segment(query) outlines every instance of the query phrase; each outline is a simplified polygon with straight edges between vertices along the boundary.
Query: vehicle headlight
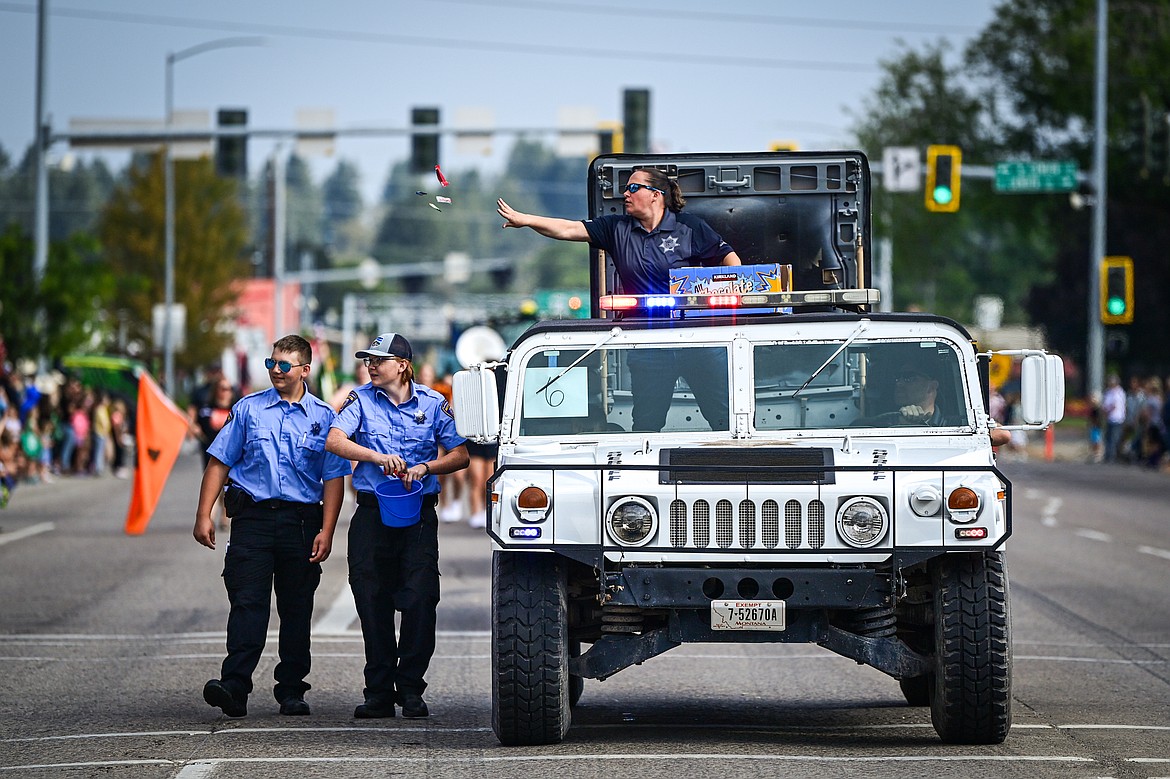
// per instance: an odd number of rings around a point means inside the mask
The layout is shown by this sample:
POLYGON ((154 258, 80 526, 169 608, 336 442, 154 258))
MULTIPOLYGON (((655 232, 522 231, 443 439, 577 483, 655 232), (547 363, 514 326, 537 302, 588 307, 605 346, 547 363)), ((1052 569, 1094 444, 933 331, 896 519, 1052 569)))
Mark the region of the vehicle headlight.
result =
POLYGON ((967 524, 975 521, 979 515, 982 501, 978 492, 969 487, 959 487, 952 491, 947 497, 948 519, 956 524, 967 524))
POLYGON ((545 490, 535 485, 529 485, 516 494, 513 500, 513 506, 521 521, 527 523, 536 523, 543 522, 548 516, 551 506, 551 498, 545 490))
POLYGON ((641 546, 648 542, 653 536, 657 521, 657 515, 653 506, 647 501, 639 497, 627 496, 619 499, 612 504, 607 513, 606 520, 607 532, 616 543, 627 546, 641 546))
POLYGON ((845 542, 854 547, 869 547, 878 543, 885 535, 888 525, 888 519, 885 509, 874 499, 867 497, 855 497, 842 504, 837 514, 837 525, 838 533, 845 542))

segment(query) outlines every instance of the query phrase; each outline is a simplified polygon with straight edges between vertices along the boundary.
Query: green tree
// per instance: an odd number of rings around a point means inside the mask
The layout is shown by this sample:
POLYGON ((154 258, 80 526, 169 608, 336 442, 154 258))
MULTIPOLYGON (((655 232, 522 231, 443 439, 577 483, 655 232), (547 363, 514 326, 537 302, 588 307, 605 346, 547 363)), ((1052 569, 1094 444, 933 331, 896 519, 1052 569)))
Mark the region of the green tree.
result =
POLYGON ((360 190, 360 172, 354 164, 346 160, 340 160, 334 170, 322 183, 323 211, 323 240, 334 256, 364 256, 368 248, 365 241, 361 224, 364 206, 360 190))
MULTIPOLYGON (((1170 346, 1162 335, 1170 326, 1170 314, 1162 301, 1170 284, 1170 267, 1165 248, 1170 240, 1170 159, 1166 155, 1167 131, 1165 117, 1170 111, 1170 4, 1138 0, 1114 0, 1109 3, 1107 144, 1108 184, 1106 253, 1133 256, 1137 281, 1134 325, 1122 329, 1129 337, 1129 352, 1113 356, 1139 374, 1170 369, 1170 346)), ((997 128, 1002 150, 1023 157, 1076 159, 1082 170, 1091 170, 1097 3, 1093 0, 1034 0, 1028 3, 1003 3, 997 9, 995 20, 970 48, 970 67, 996 86, 997 128)), ((1046 326, 1056 347, 1083 360, 1090 305, 1088 300, 1090 211, 1072 212, 1062 198, 1032 198, 1045 200, 1042 226, 1056 246, 1050 257, 1054 271, 1051 283, 1036 286, 1028 301, 1033 320, 1046 326)))
MULTIPOLYGON (((968 322, 972 318, 972 299, 981 293, 1003 296, 1008 321, 1024 321, 1024 306, 1033 285, 1049 279, 1053 247, 1045 233, 1032 201, 1005 201, 992 193, 990 182, 967 179, 962 184, 961 209, 953 215, 925 211, 922 192, 891 193, 877 186, 873 203, 876 230, 893 241, 895 308, 915 305, 968 322)), ((983 84, 968 77, 960 62, 948 63, 949 48, 937 43, 882 64, 886 72, 874 96, 866 101, 863 117, 856 129, 861 146, 877 159, 885 146, 926 146, 933 143, 953 144, 963 149, 964 164, 988 164, 998 158, 997 127, 983 84)))
POLYGON ((35 283, 33 271, 33 242, 16 224, 10 224, 0 235, 0 306, 0 332, 11 356, 32 358, 43 355, 53 360, 73 352, 95 349, 110 337, 116 324, 108 314, 114 287, 114 278, 109 268, 100 262, 96 244, 92 238, 76 234, 68 240, 50 243, 44 277, 39 286, 35 283), (38 324, 38 312, 42 312, 43 327, 38 324))
MULTIPOLYGON (((176 353, 176 366, 188 371, 217 359, 234 337, 228 326, 238 294, 236 282, 246 277, 249 269, 242 259, 246 238, 245 216, 238 200, 236 182, 216 176, 210 159, 175 163, 175 301, 186 305, 186 349, 176 353)), ((131 340, 143 345, 151 344, 152 307, 165 299, 165 210, 162 156, 153 156, 147 164, 131 166, 125 182, 115 190, 101 217, 99 232, 106 260, 118 279, 114 307, 126 315, 123 323, 131 340)))

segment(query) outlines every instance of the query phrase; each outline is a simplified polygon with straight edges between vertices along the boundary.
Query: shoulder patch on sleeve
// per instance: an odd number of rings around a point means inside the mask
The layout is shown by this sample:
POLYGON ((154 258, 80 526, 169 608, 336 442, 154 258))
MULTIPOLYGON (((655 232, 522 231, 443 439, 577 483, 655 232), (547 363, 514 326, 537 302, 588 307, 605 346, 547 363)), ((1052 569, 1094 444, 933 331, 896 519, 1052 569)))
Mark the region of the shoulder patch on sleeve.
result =
POLYGON ((450 402, 444 399, 442 402, 440 407, 441 411, 451 418, 454 419, 453 409, 450 402))
POLYGON ((340 407, 339 412, 343 410, 356 401, 357 401, 357 395, 356 391, 351 390, 348 394, 344 402, 340 407))
POLYGON ((235 417, 234 410, 235 412, 234 406, 229 412, 226 418, 225 417, 224 426, 231 422, 235 417))

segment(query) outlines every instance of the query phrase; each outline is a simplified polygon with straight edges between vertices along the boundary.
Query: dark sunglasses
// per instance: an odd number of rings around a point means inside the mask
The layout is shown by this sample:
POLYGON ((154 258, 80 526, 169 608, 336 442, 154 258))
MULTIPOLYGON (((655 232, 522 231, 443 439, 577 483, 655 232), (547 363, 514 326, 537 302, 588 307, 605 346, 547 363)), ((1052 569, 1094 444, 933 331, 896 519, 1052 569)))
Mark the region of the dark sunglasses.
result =
POLYGON ((665 194, 664 190, 645 184, 631 182, 626 185, 623 191, 633 194, 644 188, 653 191, 658 192, 661 194, 665 194))
POLYGON ((305 366, 311 364, 309 363, 293 364, 286 360, 277 361, 271 358, 265 358, 264 363, 266 369, 271 370, 275 367, 279 367, 282 372, 286 373, 290 372, 292 368, 305 366))
POLYGON ((920 380, 926 380, 930 378, 924 374, 914 373, 905 373, 895 376, 895 382, 900 383, 911 383, 920 380))

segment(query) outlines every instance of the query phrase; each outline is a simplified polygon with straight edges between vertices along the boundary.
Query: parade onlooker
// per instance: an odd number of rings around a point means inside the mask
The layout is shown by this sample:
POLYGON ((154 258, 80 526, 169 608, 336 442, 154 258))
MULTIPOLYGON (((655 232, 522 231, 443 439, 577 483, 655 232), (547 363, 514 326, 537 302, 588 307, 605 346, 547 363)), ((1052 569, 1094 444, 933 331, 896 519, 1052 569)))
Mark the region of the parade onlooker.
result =
POLYGON ((1139 419, 1141 426, 1141 453, 1140 462, 1152 468, 1158 468, 1165 450, 1165 429, 1163 425, 1163 389, 1162 382, 1156 375, 1148 379, 1144 386, 1145 396, 1139 419))
POLYGON ((1117 458, 1121 434, 1126 418, 1126 397, 1117 374, 1110 374, 1107 379, 1107 387, 1102 399, 1101 410, 1104 420, 1103 462, 1114 462, 1117 458))
MULTIPOLYGON (((211 457, 208 450, 230 415, 235 399, 233 388, 226 378, 221 377, 212 388, 211 394, 207 396, 206 404, 195 409, 196 426, 203 456, 204 469, 210 463, 211 457)), ((222 530, 228 527, 229 518, 224 506, 222 492, 213 508, 213 518, 217 518, 217 524, 222 530)))
POLYGON ((112 431, 112 423, 110 417, 109 398, 107 392, 101 391, 96 394, 91 412, 91 428, 92 450, 90 473, 95 476, 103 476, 107 471, 111 456, 110 442, 112 431))

